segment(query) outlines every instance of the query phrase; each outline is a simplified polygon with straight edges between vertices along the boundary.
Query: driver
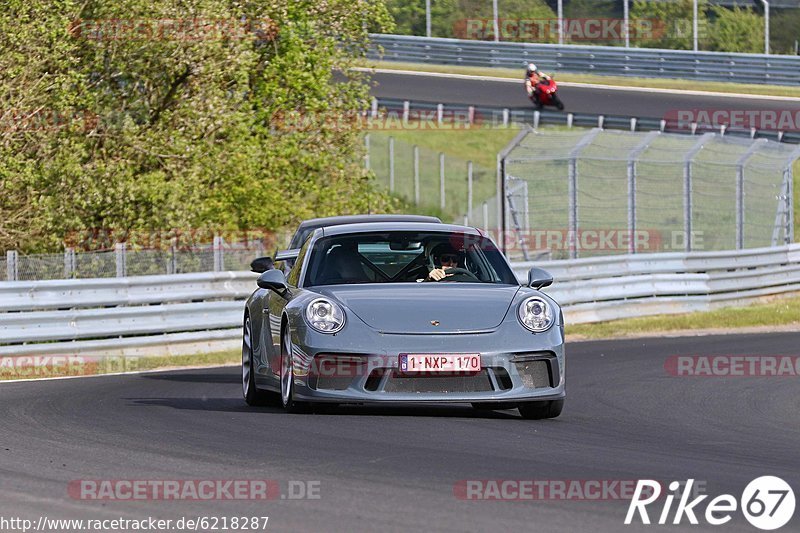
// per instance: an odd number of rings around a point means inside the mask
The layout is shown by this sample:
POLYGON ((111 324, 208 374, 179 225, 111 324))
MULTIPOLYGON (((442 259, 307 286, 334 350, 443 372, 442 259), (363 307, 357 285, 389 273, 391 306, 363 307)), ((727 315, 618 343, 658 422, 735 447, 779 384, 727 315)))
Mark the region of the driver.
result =
POLYGON ((452 275, 446 273, 447 270, 457 268, 461 259, 463 258, 463 253, 456 250, 453 246, 448 243, 442 243, 435 246, 431 252, 434 262, 437 267, 430 271, 425 281, 439 281, 452 275))

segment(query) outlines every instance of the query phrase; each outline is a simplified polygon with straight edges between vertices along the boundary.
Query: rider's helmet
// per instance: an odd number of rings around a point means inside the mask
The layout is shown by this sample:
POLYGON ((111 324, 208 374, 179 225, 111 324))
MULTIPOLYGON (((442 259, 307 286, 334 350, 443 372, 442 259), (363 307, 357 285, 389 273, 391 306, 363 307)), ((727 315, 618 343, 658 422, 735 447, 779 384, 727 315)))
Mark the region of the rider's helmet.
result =
POLYGON ((536 65, 532 63, 529 63, 527 67, 527 75, 529 76, 534 73, 539 71, 536 65))

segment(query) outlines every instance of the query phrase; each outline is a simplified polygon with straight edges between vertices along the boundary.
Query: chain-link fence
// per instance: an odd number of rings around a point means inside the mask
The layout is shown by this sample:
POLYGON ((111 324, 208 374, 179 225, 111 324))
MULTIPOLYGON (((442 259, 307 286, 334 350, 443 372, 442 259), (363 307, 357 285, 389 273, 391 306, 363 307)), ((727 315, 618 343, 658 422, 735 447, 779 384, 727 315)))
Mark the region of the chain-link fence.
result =
POLYGON ((766 140, 722 136, 716 133, 693 136, 593 129, 549 132, 529 130, 504 159, 505 193, 507 211, 503 227, 507 249, 511 258, 524 258, 536 252, 548 251, 556 258, 643 252, 740 249, 784 244, 793 241, 792 164, 800 155, 799 147, 766 140))
POLYGON ((249 240, 243 243, 229 243, 220 238, 206 245, 193 245, 190 249, 173 247, 162 249, 130 249, 123 243, 118 244, 111 250, 81 252, 69 247, 62 253, 38 254, 23 255, 13 250, 0 259, 0 272, 5 273, 5 279, 11 281, 61 279, 75 278, 79 279, 172 274, 219 271, 244 271, 250 269, 250 262, 256 258, 272 252, 273 243, 249 240))
POLYGON ((423 146, 405 141, 389 133, 369 133, 365 139, 367 150, 366 164, 374 173, 380 186, 403 199, 411 208, 424 213, 439 216, 444 220, 464 223, 466 213, 474 213, 466 220, 469 224, 485 228, 494 227, 497 219, 497 203, 483 205, 483 201, 497 193, 496 169, 450 154, 429 149, 423 146))

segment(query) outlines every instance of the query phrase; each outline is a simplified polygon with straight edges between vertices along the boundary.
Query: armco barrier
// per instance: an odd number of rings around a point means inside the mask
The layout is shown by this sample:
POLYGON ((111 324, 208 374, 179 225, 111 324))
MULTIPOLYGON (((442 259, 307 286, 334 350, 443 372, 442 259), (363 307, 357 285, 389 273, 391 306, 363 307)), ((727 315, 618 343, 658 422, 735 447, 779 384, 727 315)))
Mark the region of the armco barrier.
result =
MULTIPOLYGON (((240 343, 244 299, 255 287, 255 275, 248 272, 216 272, 203 274, 186 274, 94 280, 68 280, 0 283, 0 357, 21 355, 118 355, 187 354, 236 348, 240 343)), ((526 280, 528 268, 535 265, 549 270, 555 277, 554 285, 544 290, 561 303, 568 323, 591 322, 645 315, 682 313, 712 309, 725 305, 749 303, 763 297, 800 292, 800 243, 786 246, 735 251, 647 254, 511 264, 520 280, 526 280)))
POLYGON ((800 56, 752 54, 599 46, 536 44, 452 39, 380 34, 371 34, 370 58, 407 62, 486 67, 520 68, 527 63, 534 62, 544 70, 620 76, 669 78, 746 83, 786 85, 800 85, 800 56))

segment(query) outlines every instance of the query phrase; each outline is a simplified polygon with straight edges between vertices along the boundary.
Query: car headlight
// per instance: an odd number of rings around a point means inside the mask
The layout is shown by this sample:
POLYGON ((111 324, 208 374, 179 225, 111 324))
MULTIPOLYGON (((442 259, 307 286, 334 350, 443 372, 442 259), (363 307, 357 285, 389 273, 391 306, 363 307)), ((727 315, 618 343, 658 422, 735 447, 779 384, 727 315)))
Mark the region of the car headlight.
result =
POLYGON ((345 316, 341 307, 332 301, 323 298, 319 298, 312 301, 307 305, 305 313, 306 319, 312 328, 320 332, 327 333, 335 333, 341 330, 345 322, 345 316))
POLYGON ((552 326, 555 320, 552 306, 543 299, 538 297, 531 297, 524 300, 520 305, 518 309, 518 316, 520 321, 525 328, 533 332, 543 332, 552 326))

